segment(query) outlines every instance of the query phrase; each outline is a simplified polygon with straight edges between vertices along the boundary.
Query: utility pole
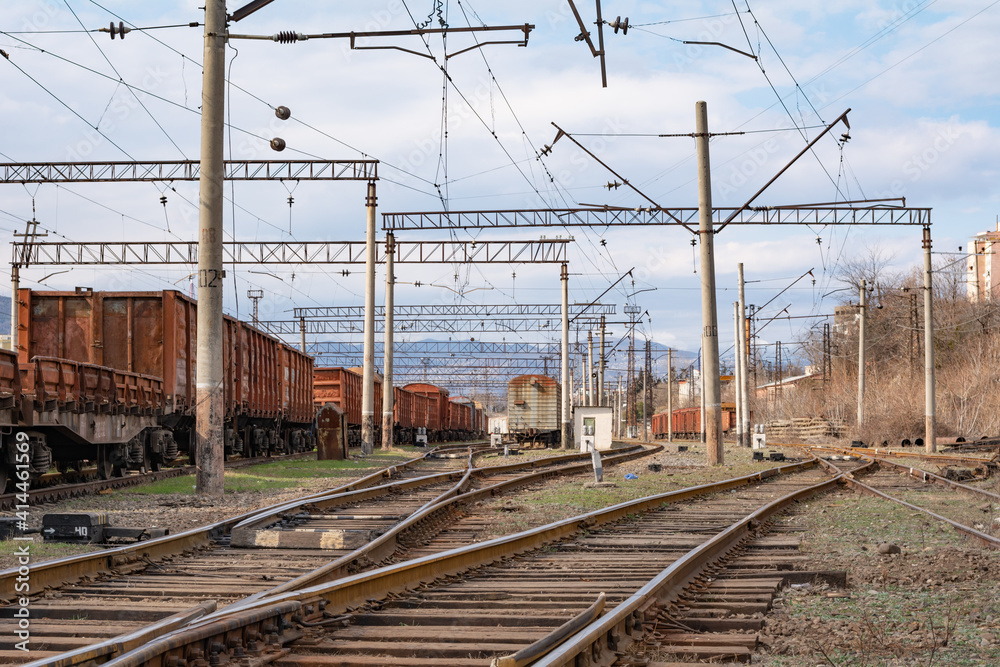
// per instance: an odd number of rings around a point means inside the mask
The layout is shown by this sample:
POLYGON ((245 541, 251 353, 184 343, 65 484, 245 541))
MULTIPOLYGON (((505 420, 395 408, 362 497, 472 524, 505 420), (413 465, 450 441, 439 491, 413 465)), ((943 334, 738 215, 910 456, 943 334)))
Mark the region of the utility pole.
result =
POLYGON ((305 318, 301 317, 299 322, 300 338, 300 345, 301 351, 304 355, 306 352, 306 339, 307 327, 305 318))
POLYGON ((562 391, 560 445, 562 449, 569 449, 571 445, 570 431, 571 419, 570 388, 569 355, 569 316, 568 293, 568 264, 562 263, 561 268, 562 328, 561 343, 561 369, 562 391))
POLYGON ((594 392, 595 386, 593 332, 588 329, 587 336, 588 357, 587 358, 587 398, 586 405, 591 406, 595 405, 595 394, 594 392))
POLYGON ((740 336, 739 302, 737 300, 734 304, 734 336, 735 340, 734 351, 734 394, 736 425, 736 440, 737 446, 743 446, 743 425, 742 402, 742 369, 740 361, 740 350, 742 346, 740 336))
POLYGON ((199 495, 220 496, 224 495, 224 441, 223 432, 225 412, 223 388, 224 381, 223 310, 223 209, 225 88, 226 0, 206 0, 205 19, 199 198, 198 278, 196 400, 196 432, 195 445, 197 472, 196 489, 199 495))
POLYGON ((746 316, 745 285, 743 263, 738 263, 738 294, 739 340, 738 361, 741 371, 741 404, 742 426, 741 430, 743 439, 738 445, 745 447, 750 447, 752 443, 751 428, 749 361, 749 329, 746 316))
POLYGON ((832 349, 830 327, 829 321, 823 324, 823 367, 824 387, 829 387, 832 380, 832 349))
POLYGON ((375 427, 374 406, 374 340, 375 330, 374 315, 375 271, 376 267, 375 216, 377 199, 375 181, 369 181, 367 189, 366 273, 363 356, 362 410, 362 450, 366 455, 374 452, 375 427))
POLYGON ((625 421, 624 416, 622 413, 622 406, 623 402, 622 397, 622 378, 620 374, 618 377, 618 385, 616 401, 616 410, 617 418, 616 422, 618 426, 618 433, 620 438, 625 436, 623 425, 625 421))
POLYGON ((705 419, 703 423, 706 435, 706 450, 709 465, 724 464, 724 452, 722 440, 718 333, 715 280, 712 215, 711 174, 710 168, 707 105, 703 100, 696 103, 696 139, 699 192, 699 224, 702 312, 702 376, 704 389, 705 419))
POLYGON ((643 441, 649 441, 649 432, 648 415, 652 415, 651 394, 652 396, 653 387, 650 381, 651 369, 651 352, 648 338, 645 345, 644 379, 643 386, 643 441))
POLYGON ((600 333, 598 383, 598 405, 603 407, 605 404, 605 345, 606 323, 605 316, 602 315, 600 321, 600 333))
POLYGON ((673 375, 672 349, 668 349, 667 357, 668 361, 668 375, 667 408, 668 432, 667 437, 669 442, 673 442, 672 409, 673 375))
POLYGON ((394 339, 393 325, 394 309, 394 264, 395 244, 394 233, 388 232, 386 239, 386 254, 385 258, 386 268, 385 317, 384 334, 384 372, 383 383, 382 450, 390 450, 394 444, 394 398, 393 375, 394 339))
POLYGON ((936 451, 936 411, 933 326, 933 288, 931 250, 932 245, 929 225, 923 228, 924 270, 924 323, 925 367, 925 449, 928 454, 936 451))
POLYGON ((860 430, 864 422, 865 369, 865 340, 866 318, 866 280, 862 280, 860 291, 859 310, 859 338, 858 371, 857 414, 857 418, 858 436, 860 437, 860 430))
POLYGON ((700 384, 699 388, 700 410, 700 431, 699 440, 702 444, 707 442, 706 433, 706 401, 705 403, 706 389, 704 367, 704 355, 703 350, 699 350, 699 376, 700 384))

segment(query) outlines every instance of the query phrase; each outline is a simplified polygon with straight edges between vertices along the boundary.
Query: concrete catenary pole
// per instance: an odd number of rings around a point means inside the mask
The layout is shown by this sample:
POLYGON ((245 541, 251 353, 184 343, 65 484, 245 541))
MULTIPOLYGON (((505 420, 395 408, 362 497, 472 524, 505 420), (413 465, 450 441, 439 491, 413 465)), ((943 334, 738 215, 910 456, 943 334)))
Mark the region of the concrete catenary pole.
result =
POLYGON ((598 374, 598 406, 605 406, 605 343, 606 327, 605 316, 602 314, 600 322, 600 336, 599 351, 598 374))
POLYGON ((307 328, 306 321, 304 317, 300 318, 300 348, 302 353, 306 355, 306 338, 307 328))
POLYGON ((365 307, 364 322, 362 405, 362 449, 365 454, 370 454, 374 451, 375 429, 374 402, 374 336, 375 332, 374 311, 376 256, 376 187, 374 181, 369 181, 367 189, 366 205, 367 211, 365 307))
POLYGON ((591 406, 595 405, 594 348, 593 335, 592 331, 588 330, 587 335, 588 354, 587 361, 587 405, 591 406))
POLYGON ((742 390, 742 371, 740 363, 740 346, 739 305, 738 300, 734 305, 734 390, 736 426, 736 443, 738 447, 743 445, 742 390))
POLYGON ((738 263, 738 299, 739 329, 739 347, 738 362, 741 370, 742 432, 744 439, 739 446, 750 447, 752 443, 752 434, 750 407, 750 389, 748 344, 748 337, 746 313, 745 286, 743 263, 738 263))
MULTIPOLYGON (((643 368, 643 383, 642 387, 643 395, 643 408, 642 412, 643 428, 643 441, 648 442, 649 440, 647 415, 651 413, 647 412, 649 388, 649 379, 648 366, 644 361, 643 368)), ((649 342, 647 338, 645 346, 645 353, 644 360, 648 360, 649 358, 649 342)))
POLYGON ((569 313, 568 290, 568 266, 564 262, 561 266, 561 304, 562 308, 561 353, 561 377, 562 381, 561 414, 560 447, 567 450, 572 447, 570 430, 571 422, 570 384, 571 380, 569 365, 569 313))
POLYGON ((382 433, 382 450, 391 449, 394 443, 394 398, 393 375, 394 335, 394 257, 395 247, 394 234, 389 232, 386 239, 386 276, 384 346, 384 359, 382 433))
POLYGON ((624 434, 624 416, 622 413, 623 396, 622 391, 622 378, 619 374, 618 380, 618 384, 616 400, 617 427, 618 435, 621 438, 624 434))
POLYGON ((932 243, 929 225, 923 228, 924 270, 924 320, 925 374, 925 449, 928 454, 936 451, 936 409, 935 386, 934 349, 933 301, 933 282, 931 252, 932 243))
POLYGON ((225 86, 226 0, 206 0, 205 21, 199 198, 198 287, 196 350, 196 434, 195 443, 197 467, 196 490, 201 495, 222 496, 224 492, 224 439, 223 434, 225 410, 223 388, 224 367, 223 326, 223 213, 225 86))
POLYGON ((700 408, 700 442, 704 443, 707 441, 706 436, 706 405, 705 400, 706 396, 705 377, 704 371, 703 352, 699 351, 699 376, 700 384, 699 388, 700 408))
POLYGON ((859 336, 858 369, 857 414, 858 438, 861 436, 860 430, 864 422, 865 371, 865 366, 866 362, 865 355, 866 305, 866 299, 867 285, 865 280, 862 280, 860 291, 859 304, 859 336))
POLYGON ((672 409, 673 377, 672 349, 668 349, 667 357, 668 361, 667 405, 667 436, 668 442, 673 442, 672 409))
POLYGON ((707 105, 703 100, 696 103, 696 140, 699 193, 699 224, 702 314, 702 375, 704 388, 706 449, 708 464, 713 465, 724 464, 724 451, 722 441, 721 414, 721 391, 719 369, 718 325, 717 321, 712 216, 711 173, 710 168, 707 105))

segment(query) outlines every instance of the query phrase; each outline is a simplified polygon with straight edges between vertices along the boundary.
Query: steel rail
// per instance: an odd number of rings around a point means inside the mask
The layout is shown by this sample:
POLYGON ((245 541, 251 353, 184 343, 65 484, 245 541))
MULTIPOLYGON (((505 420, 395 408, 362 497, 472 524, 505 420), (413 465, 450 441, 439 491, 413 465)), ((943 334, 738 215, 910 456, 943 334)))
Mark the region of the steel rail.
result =
MULTIPOLYGON (((424 513, 437 502, 462 492, 474 472, 485 474, 501 474, 521 468, 535 468, 558 464, 570 460, 585 458, 588 463, 571 466, 576 471, 589 467, 590 455, 561 455, 500 466, 473 469, 473 460, 494 450, 476 449, 476 444, 464 445, 447 445, 427 453, 424 458, 453 458, 467 456, 468 460, 464 473, 457 471, 428 475, 423 477, 341 493, 322 492, 249 516, 231 530, 231 544, 238 542, 237 529, 258 523, 268 518, 277 519, 279 514, 295 510, 305 504, 325 505, 361 502, 374 493, 383 494, 388 487, 394 492, 417 486, 424 486, 450 477, 463 476, 458 484, 418 509, 413 515, 424 513)), ((144 628, 125 635, 111 638, 99 643, 38 661, 38 665, 56 665, 68 667, 100 658, 104 659, 121 654, 155 638, 158 633, 144 628), (136 641, 141 634, 143 641, 136 641)), ((356 563, 364 560, 371 544, 337 560, 356 563)), ((246 603, 271 594, 275 588, 251 596, 222 610, 229 613, 246 603)), ((618 450, 613 458, 619 461, 635 457, 640 447, 624 451, 618 450)), ((567 466, 531 475, 532 480, 554 474, 560 474, 570 471, 567 466)), ((374 474, 367 479, 382 477, 393 478, 396 474, 396 468, 392 467, 374 474)), ((214 609, 187 620, 190 622, 204 617, 209 620, 222 614, 211 614, 214 609)), ((163 626, 164 621, 160 621, 149 628, 161 628, 160 633, 179 627, 184 624, 173 624, 169 629, 163 626)), ((315 583, 324 579, 304 575, 293 581, 315 583)), ((517 480, 511 480, 488 488, 494 489, 517 480)), ((389 531, 394 535, 401 532, 398 525, 389 531)), ((276 589, 294 588, 283 584, 276 589)), ((380 540, 385 541, 388 535, 383 535, 380 540)))
MULTIPOLYGON (((98 552, 69 556, 31 565, 31 584, 33 592, 68 584, 86 577, 95 577, 111 569, 119 568, 206 545, 244 519, 260 513, 260 509, 176 534, 98 552)), ((340 492, 368 487, 397 474, 399 470, 415 466, 427 456, 429 452, 409 461, 386 468, 332 490, 313 493, 308 497, 319 497, 335 491, 340 492)), ((21 595, 15 590, 18 567, 0 571, 0 601, 14 599, 21 595)))
POLYGON ((217 606, 214 600, 210 600, 144 627, 134 632, 119 636, 110 640, 64 653, 57 658, 44 658, 27 663, 21 667, 71 667, 90 662, 98 664, 111 655, 120 655, 140 647, 161 635, 174 630, 215 611, 217 606))
POLYGON ((242 618, 271 618, 270 624, 285 634, 273 632, 272 653, 276 659, 277 644, 300 636, 291 630, 292 621, 314 621, 342 613, 359 603, 521 553, 570 537, 596 525, 620 520, 631 514, 651 510, 667 504, 749 485, 816 466, 819 462, 814 458, 808 461, 770 469, 741 477, 660 494, 622 503, 586 514, 552 523, 530 530, 356 574, 323 584, 261 600, 257 605, 241 607, 225 617, 216 615, 107 663, 108 667, 136 667, 140 665, 164 665, 170 652, 185 651, 187 655, 208 655, 208 647, 216 645, 222 661, 229 658, 226 637, 236 635, 242 618))
POLYGON ((876 457, 880 464, 890 466, 913 478, 926 483, 932 483, 959 490, 976 495, 982 496, 994 502, 1000 502, 1000 494, 993 493, 979 488, 966 485, 961 483, 912 466, 908 466, 876 457))
POLYGON ((897 503, 909 509, 920 512, 940 521, 948 524, 960 533, 979 542, 984 546, 991 549, 1000 549, 1000 539, 987 534, 938 514, 932 511, 912 504, 889 495, 856 479, 845 477, 848 485, 874 496, 897 503))
MULTIPOLYGON (((85 496, 106 489, 119 489, 193 473, 197 470, 195 466, 187 464, 139 474, 106 479, 95 479, 67 484, 56 484, 28 490, 29 505, 35 506, 46 503, 85 496)), ((310 454, 306 452, 274 457, 253 457, 234 459, 226 462, 226 468, 231 469, 272 462, 279 460, 284 461, 295 460, 310 454)), ((17 491, 0 495, 0 510, 9 510, 19 503, 17 491)), ((185 456, 178 460, 186 460, 185 456)))
POLYGON ((795 447, 813 451, 832 451, 840 453, 856 455, 862 454, 878 458, 909 458, 918 459, 934 463, 960 463, 986 466, 995 472, 999 469, 997 462, 987 458, 944 454, 930 454, 919 452, 902 452, 880 448, 851 448, 828 445, 780 444, 775 443, 775 446, 795 447))
MULTIPOLYGON (((400 547, 400 542, 408 532, 419 531, 422 526, 436 521, 458 506, 473 503, 512 489, 537 482, 553 476, 579 472, 586 472, 592 469, 592 458, 590 453, 568 456, 548 457, 530 462, 529 466, 543 468, 536 472, 471 491, 466 490, 473 474, 488 470, 493 474, 513 471, 525 464, 512 464, 468 471, 468 475, 456 485, 368 544, 312 572, 300 576, 221 610, 216 615, 224 614, 229 609, 254 604, 263 599, 337 580, 360 570, 365 565, 382 562, 395 554, 400 547), (556 468, 549 467, 558 460, 579 459, 580 463, 556 468)), ((651 449, 640 448, 603 457, 603 464, 610 466, 661 451, 662 447, 657 446, 651 449)))
POLYGON ((319 497, 300 498, 274 508, 268 508, 244 519, 232 527, 230 533, 231 545, 237 547, 252 547, 269 546, 266 532, 261 540, 261 533, 265 527, 277 522, 287 513, 301 508, 305 505, 327 508, 364 501, 389 494, 403 492, 467 476, 467 471, 454 471, 434 474, 367 488, 329 494, 319 497))
POLYGON ((839 475, 827 481, 795 491, 760 508, 701 545, 690 551, 664 570, 627 600, 534 663, 534 667, 552 667, 577 664, 577 656, 587 656, 597 664, 605 651, 621 650, 641 625, 645 611, 655 606, 660 606, 676 600, 684 588, 710 564, 722 557, 755 531, 763 521, 797 501, 835 488, 844 476, 839 475))
POLYGON ((606 598, 605 593, 600 593, 595 603, 574 618, 564 624, 548 635, 512 655, 500 657, 493 660, 492 667, 525 667, 550 652, 562 642, 575 634, 598 618, 605 608, 606 598))

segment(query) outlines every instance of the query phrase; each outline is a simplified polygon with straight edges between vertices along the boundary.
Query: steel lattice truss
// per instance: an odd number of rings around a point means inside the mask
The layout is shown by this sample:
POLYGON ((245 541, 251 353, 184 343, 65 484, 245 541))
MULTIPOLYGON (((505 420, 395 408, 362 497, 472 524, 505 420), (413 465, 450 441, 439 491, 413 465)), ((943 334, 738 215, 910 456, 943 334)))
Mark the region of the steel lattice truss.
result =
MULTIPOLYGON (((625 208, 599 208, 434 212, 412 213, 383 213, 383 230, 469 229, 567 226, 582 226, 605 227, 611 226, 698 225, 698 207, 624 209, 625 208)), ((850 224, 855 225, 929 225, 931 209, 888 206, 855 207, 853 206, 797 206, 753 207, 743 210, 730 224, 756 225, 760 224, 779 225, 799 224, 822 225, 850 224)), ((718 208, 713 210, 713 222, 721 225, 736 208, 718 208)))
MULTIPOLYGON (((23 256, 31 266, 128 265, 145 264, 170 265, 190 265, 198 263, 198 242, 77 242, 11 243, 16 247, 14 257, 23 256)), ((394 262, 399 263, 567 263, 567 250, 570 238, 522 241, 397 241, 394 262)), ((301 242, 223 242, 223 264, 285 265, 294 264, 364 264, 366 260, 366 243, 362 241, 329 242, 325 241, 301 242)), ((385 243, 377 243, 376 248, 376 262, 385 263, 385 243)))
MULTIPOLYGON (((427 357, 475 356, 480 355, 503 356, 526 355, 557 357, 560 353, 561 346, 557 343, 542 343, 466 341, 396 341, 393 346, 394 358, 398 359, 402 356, 427 357)), ((328 358, 345 357, 360 359, 363 357, 363 345, 358 343, 322 341, 307 344, 306 353, 316 356, 328 358)), ((376 341, 375 352, 377 357, 384 354, 384 343, 376 341)))
MULTIPOLYGON (((555 317, 550 319, 485 319, 479 320, 411 320, 404 323, 396 322, 394 329, 397 333, 428 333, 435 332, 458 333, 539 331, 561 331, 561 320, 555 317)), ((363 329, 362 319, 352 320, 287 320, 257 321, 256 326, 267 333, 280 336, 285 335, 301 334, 304 325, 306 334, 316 335, 323 334, 339 334, 360 333, 363 329)), ((375 318, 375 333, 384 332, 384 319, 375 318)), ((576 320, 578 322, 586 320, 588 315, 576 320)), ((599 318, 594 318, 590 323, 595 324, 599 318)))
MULTIPOLYGON (((452 318, 479 318, 496 317, 533 319, 561 317, 561 304, 504 304, 486 305, 464 304, 441 304, 439 305, 394 305, 393 316, 398 320, 410 320, 445 317, 452 318)), ((364 317, 364 306, 337 306, 335 307, 316 307, 294 308, 294 318, 319 319, 335 319, 356 320, 364 317)), ((572 304, 569 308, 569 315, 587 317, 615 314, 616 304, 572 304)), ((375 317, 384 317, 384 306, 375 306, 375 317)))
POLYGON ((518 374, 541 372, 547 368, 555 373, 558 365, 550 361, 547 365, 542 359, 513 359, 499 358, 453 359, 443 363, 423 364, 412 358, 401 361, 393 361, 393 376, 429 373, 439 375, 462 374, 470 374, 490 372, 502 372, 518 374))
MULTIPOLYGON (((0 183, 145 182, 196 181, 200 179, 200 162, 192 160, 181 161, 40 163, 0 163, 0 183)), ((306 160, 292 161, 270 160, 225 160, 224 179, 236 181, 267 180, 273 181, 296 180, 343 180, 366 181, 377 180, 378 160, 306 160)))

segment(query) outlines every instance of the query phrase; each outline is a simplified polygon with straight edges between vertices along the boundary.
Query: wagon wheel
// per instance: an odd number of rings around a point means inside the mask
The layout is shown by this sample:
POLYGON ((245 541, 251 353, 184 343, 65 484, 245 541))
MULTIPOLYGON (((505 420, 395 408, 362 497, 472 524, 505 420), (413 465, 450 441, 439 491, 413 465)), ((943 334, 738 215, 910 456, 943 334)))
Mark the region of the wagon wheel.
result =
POLYGON ((126 469, 120 466, 113 466, 111 471, 112 476, 118 478, 125 477, 127 473, 126 469))
POLYGON ((8 480, 9 474, 8 470, 6 466, 0 466, 0 494, 5 493, 6 487, 8 480))
POLYGON ((97 464, 97 468, 100 479, 107 480, 111 478, 113 471, 112 463, 107 459, 103 457, 99 457, 97 464))

